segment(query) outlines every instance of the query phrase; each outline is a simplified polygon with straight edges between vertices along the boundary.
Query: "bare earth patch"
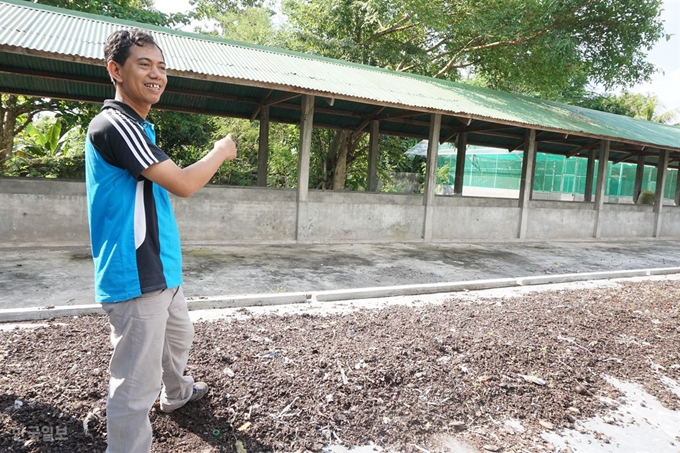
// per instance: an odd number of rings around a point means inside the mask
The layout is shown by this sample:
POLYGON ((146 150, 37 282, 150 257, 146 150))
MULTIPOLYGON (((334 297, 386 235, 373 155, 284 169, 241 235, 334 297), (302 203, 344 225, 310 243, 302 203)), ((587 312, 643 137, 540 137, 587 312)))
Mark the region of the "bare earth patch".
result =
MULTIPOLYGON (((513 298, 451 299, 441 304, 397 306, 332 315, 247 316, 242 320, 198 322, 188 373, 212 386, 208 397, 169 415, 153 408, 150 415, 154 431, 153 452, 210 452, 319 451, 331 444, 376 446, 406 452, 438 451, 440 435, 449 435, 485 451, 538 452, 555 450, 539 433, 577 427, 578 421, 599 414, 605 416, 621 395, 604 376, 639 384, 671 410, 680 411, 680 399, 661 378, 680 379, 680 290, 677 281, 645 281, 604 288, 537 292, 513 298), (522 423, 523 433, 502 422, 512 419, 522 423)), ((105 424, 105 399, 108 386, 109 332, 106 316, 51 320, 46 327, 0 331, 0 451, 51 452, 103 451, 106 447, 105 424)))

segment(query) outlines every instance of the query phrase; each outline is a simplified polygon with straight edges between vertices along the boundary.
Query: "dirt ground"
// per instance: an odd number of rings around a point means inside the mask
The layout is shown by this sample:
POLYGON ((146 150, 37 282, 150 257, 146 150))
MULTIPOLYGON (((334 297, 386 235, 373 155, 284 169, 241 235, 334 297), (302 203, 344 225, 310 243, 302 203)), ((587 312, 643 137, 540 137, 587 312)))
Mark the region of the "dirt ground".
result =
MULTIPOLYGON (((238 319, 196 322, 196 335, 188 372, 212 386, 207 397, 171 414, 162 414, 155 406, 150 413, 154 432, 153 452, 244 452, 321 451, 333 443, 347 446, 373 445, 402 452, 433 452, 446 450, 439 441, 445 434, 485 452, 549 452, 557 449, 541 437, 540 432, 582 429, 580 421, 598 414, 607 420, 623 395, 604 378, 608 376, 641 385, 671 411, 680 411, 680 397, 664 383, 664 377, 680 381, 680 292, 677 279, 623 283, 607 287, 532 292, 514 298, 452 297, 435 304, 414 302, 409 306, 392 306, 325 315, 303 314, 256 314, 256 310, 240 309, 238 319), (508 419, 521 423, 523 430, 513 428, 508 419)), ((0 452, 62 452, 103 451, 105 447, 105 407, 110 349, 105 316, 51 320, 45 327, 0 331, 0 452)), ((593 433, 602 446, 612 441, 603 434, 593 433)), ((680 436, 668 441, 680 449, 680 436)))

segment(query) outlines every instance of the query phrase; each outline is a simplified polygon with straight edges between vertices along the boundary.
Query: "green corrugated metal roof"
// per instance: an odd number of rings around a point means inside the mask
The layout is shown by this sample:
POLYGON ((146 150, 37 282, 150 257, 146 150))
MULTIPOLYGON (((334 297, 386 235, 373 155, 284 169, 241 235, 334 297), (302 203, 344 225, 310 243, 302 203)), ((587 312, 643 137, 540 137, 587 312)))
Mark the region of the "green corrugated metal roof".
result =
MULTIPOLYGON (((645 146, 680 151, 680 128, 637 120, 626 117, 445 81, 276 49, 238 43, 211 37, 39 5, 17 0, 1 0, 0 5, 0 91, 98 101, 110 96, 113 92, 103 64, 103 45, 108 35, 117 29, 134 26, 151 31, 164 52, 170 77, 169 86, 159 107, 251 118, 270 99, 290 93, 307 93, 335 100, 329 103, 317 98, 315 116, 323 126, 353 128, 372 118, 381 119, 381 132, 410 136, 427 137, 427 113, 432 112, 443 113, 442 137, 469 128, 469 143, 512 148, 522 143, 524 127, 544 131, 539 141, 544 151, 566 154, 596 146, 593 139, 610 139, 615 152, 641 153, 645 146), (408 120, 395 119, 403 109, 413 111, 413 117, 408 120), (503 133, 483 132, 500 124, 509 126, 503 133), (626 148, 631 144, 640 148, 626 148)), ((299 117, 299 98, 272 105, 270 115, 273 120, 293 122, 299 117)))

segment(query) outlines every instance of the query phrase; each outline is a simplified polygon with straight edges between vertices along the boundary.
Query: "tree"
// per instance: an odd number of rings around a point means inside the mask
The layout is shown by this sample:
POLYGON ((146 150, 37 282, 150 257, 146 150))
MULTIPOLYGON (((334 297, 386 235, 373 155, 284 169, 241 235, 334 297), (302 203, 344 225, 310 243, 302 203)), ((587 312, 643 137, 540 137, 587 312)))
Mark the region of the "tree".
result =
POLYGON ((659 20, 661 0, 559 0, 548 2, 541 0, 474 0, 459 2, 444 0, 366 0, 360 1, 338 0, 284 0, 283 10, 288 18, 289 46, 329 57, 453 80, 459 80, 467 67, 493 85, 540 90, 566 87, 574 74, 584 72, 590 81, 607 85, 626 85, 647 80, 655 68, 646 60, 645 51, 663 36, 663 24, 659 20))
POLYGON ((78 179, 84 179, 84 158, 83 151, 84 131, 79 125, 68 129, 64 128, 66 122, 62 117, 51 114, 40 114, 17 135, 13 151, 5 166, 4 174, 8 176, 78 179))
POLYGON ((12 153, 14 138, 28 127, 36 116, 41 112, 48 111, 66 111, 70 112, 68 105, 63 101, 49 99, 37 98, 8 94, 0 94, 0 168, 3 166, 12 153))
POLYGON ((195 15, 198 19, 217 19, 217 17, 226 13, 237 13, 249 8, 269 8, 271 2, 267 0, 190 0, 190 4, 194 7, 195 15))
POLYGON ((179 165, 184 166, 195 162, 196 156, 204 154, 212 144, 213 136, 218 127, 214 119, 208 116, 161 110, 151 110, 149 118, 157 127, 157 144, 162 149, 179 165))
POLYGON ((213 12, 211 19, 215 21, 215 28, 198 27, 197 32, 221 37, 225 39, 256 44, 270 46, 275 46, 278 44, 277 35, 273 27, 272 20, 273 11, 265 7, 251 6, 247 6, 239 10, 229 10, 222 12, 213 12))
MULTIPOLYGON (((5 165, 11 153, 15 137, 31 123, 36 115, 42 112, 57 112, 59 116, 63 117, 64 131, 69 130, 77 124, 86 126, 99 109, 88 103, 69 102, 44 98, 38 98, 8 94, 0 95, 0 170, 5 165)), ((167 14, 157 11, 153 6, 153 0, 39 0, 38 3, 62 8, 126 19, 163 26, 174 26, 188 24, 192 16, 181 14, 167 14)), ((196 120, 203 123, 203 119, 196 120)))
MULTIPOLYGON (((457 2, 446 0, 284 0, 283 10, 289 21, 284 33, 285 47, 344 60, 459 81, 464 75, 477 78, 477 82, 492 88, 553 98, 578 80, 600 83, 607 87, 632 84, 647 80, 655 69, 646 59, 645 50, 663 36, 663 26, 659 19, 661 0, 557 0, 550 2, 539 0, 472 0, 457 2)), ((329 154, 338 156, 332 188, 343 188, 345 159, 352 159, 356 150, 351 144, 361 141, 345 132, 337 132, 339 149, 330 149, 329 154)))
POLYGON ((636 94, 624 91, 619 94, 606 93, 604 94, 593 94, 587 95, 573 103, 588 108, 618 114, 653 122, 670 124, 678 117, 678 109, 673 109, 665 110, 659 101, 657 96, 652 94, 636 94))
POLYGON ((154 0, 35 0, 36 3, 105 16, 168 27, 189 24, 192 18, 191 15, 179 13, 167 14, 159 11, 154 8, 154 0))
POLYGON ((678 113, 678 109, 673 109, 665 110, 659 101, 658 96, 651 94, 636 94, 624 92, 620 95, 620 99, 634 112, 633 117, 648 121, 667 124, 674 121, 678 113))

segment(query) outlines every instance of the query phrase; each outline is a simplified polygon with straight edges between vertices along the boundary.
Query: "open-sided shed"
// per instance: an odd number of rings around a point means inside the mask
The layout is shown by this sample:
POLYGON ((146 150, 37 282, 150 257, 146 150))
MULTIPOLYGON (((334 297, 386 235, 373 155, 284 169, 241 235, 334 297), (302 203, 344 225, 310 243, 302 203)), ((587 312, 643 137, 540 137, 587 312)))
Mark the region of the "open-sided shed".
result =
MULTIPOLYGON (((596 111, 445 81, 281 50, 227 41, 221 39, 34 4, 17 0, 0 0, 0 92, 98 102, 114 94, 103 63, 103 43, 115 29, 136 27, 149 30, 163 49, 170 81, 158 108, 261 120, 259 185, 266 186, 267 134, 269 121, 301 124, 301 134, 298 188, 294 191, 222 189, 219 195, 209 189, 203 196, 215 199, 210 208, 219 210, 229 198, 241 205, 243 215, 221 219, 253 234, 223 238, 279 241, 420 240, 604 237, 643 237, 680 236, 680 227, 674 227, 675 208, 668 208, 667 221, 662 223, 662 193, 654 207, 605 205, 603 164, 598 179, 590 170, 584 203, 546 204, 530 198, 535 152, 588 157, 594 169, 594 160, 618 162, 637 159, 638 165, 677 166, 680 159, 680 129, 596 111), (377 137, 381 134, 430 139, 425 195, 329 193, 307 189, 311 129, 315 127, 366 131, 372 138, 368 183, 369 191, 376 188, 377 137), (455 141, 459 150, 470 144, 526 151, 519 200, 492 200, 434 197, 437 143, 455 141), (589 196, 596 181, 595 201, 589 196), (606 211, 618 213, 608 217, 606 211)), ((10 213, 22 209, 20 203, 7 210, 9 239, 19 240, 22 221, 10 213)), ((26 181, 1 181, 0 188, 19 196, 26 181)), ((196 214, 186 202, 177 200, 179 218, 196 214)), ((188 239, 213 240, 195 228, 186 227, 188 239)), ((457 178, 454 194, 462 194, 462 178, 457 178)), ((664 171, 659 171, 658 190, 663 190, 664 171)))

